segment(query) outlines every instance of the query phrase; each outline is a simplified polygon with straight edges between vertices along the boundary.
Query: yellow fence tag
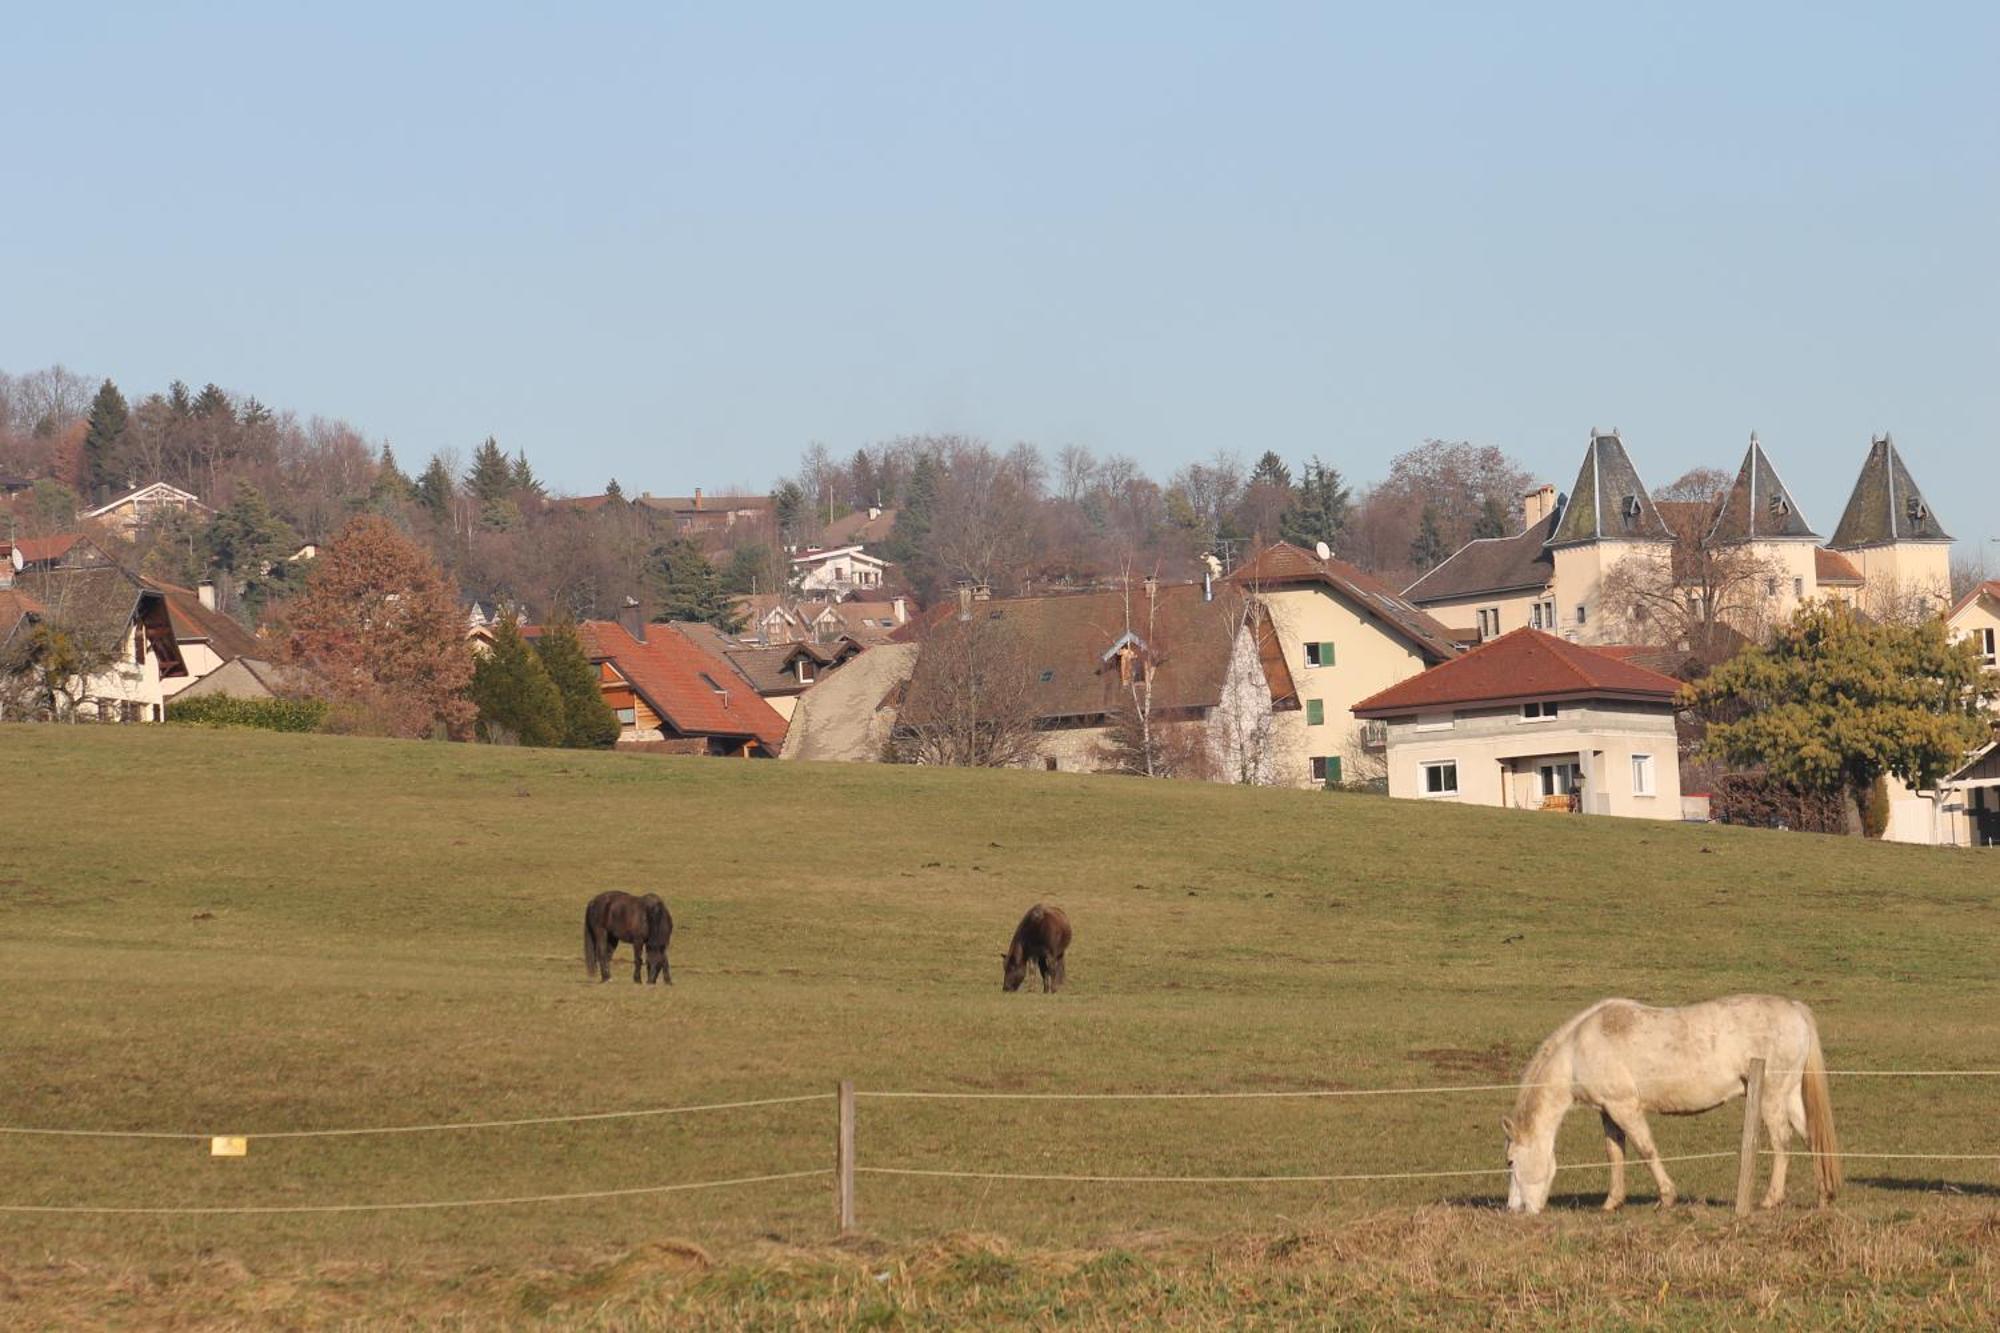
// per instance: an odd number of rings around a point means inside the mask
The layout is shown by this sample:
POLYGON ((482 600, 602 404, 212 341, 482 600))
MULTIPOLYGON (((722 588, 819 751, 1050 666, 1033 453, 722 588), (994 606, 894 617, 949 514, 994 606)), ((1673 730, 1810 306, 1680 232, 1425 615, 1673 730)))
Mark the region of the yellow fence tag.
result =
POLYGON ((211 1140, 211 1157, 243 1157, 247 1155, 247 1147, 248 1141, 246 1136, 214 1136, 211 1140))

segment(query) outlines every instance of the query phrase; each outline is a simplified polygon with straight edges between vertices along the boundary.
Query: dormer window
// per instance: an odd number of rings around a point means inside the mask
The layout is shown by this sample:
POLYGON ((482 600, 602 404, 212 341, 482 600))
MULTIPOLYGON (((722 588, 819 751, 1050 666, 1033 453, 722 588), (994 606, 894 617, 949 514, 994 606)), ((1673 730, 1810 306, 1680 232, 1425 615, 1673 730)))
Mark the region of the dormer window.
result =
POLYGON ((1920 497, 1912 496, 1908 498, 1907 513, 1910 520, 1913 524, 1923 524, 1929 517, 1929 510, 1920 497))
POLYGON ((1627 519, 1635 520, 1639 518, 1643 512, 1640 498, 1635 494, 1628 494, 1623 498, 1622 511, 1627 519))
POLYGON ((1791 511, 1791 506, 1788 499, 1783 494, 1771 496, 1768 503, 1769 512, 1773 517, 1783 518, 1789 515, 1791 511))

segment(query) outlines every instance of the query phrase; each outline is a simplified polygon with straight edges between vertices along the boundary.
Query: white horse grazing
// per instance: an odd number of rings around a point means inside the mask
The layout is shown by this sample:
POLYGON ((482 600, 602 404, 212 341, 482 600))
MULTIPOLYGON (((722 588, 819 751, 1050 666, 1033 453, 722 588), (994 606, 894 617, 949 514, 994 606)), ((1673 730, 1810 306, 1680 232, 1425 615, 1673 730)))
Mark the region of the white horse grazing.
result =
POLYGON ((1820 1204, 1829 1203, 1840 1183, 1838 1151, 1825 1067, 1814 1019, 1807 1005, 1775 996, 1739 995, 1678 1008, 1654 1008, 1624 999, 1604 999, 1567 1021, 1543 1043, 1527 1067, 1512 1116, 1503 1118, 1509 1168, 1509 1210, 1537 1213, 1545 1206, 1556 1170, 1554 1143, 1561 1121, 1575 1102, 1594 1107, 1601 1113, 1611 1167, 1610 1187, 1603 1208, 1616 1210, 1625 1200, 1624 1163, 1627 1142, 1645 1159, 1658 1185, 1661 1207, 1671 1206, 1677 1193, 1661 1162, 1644 1116, 1648 1110, 1683 1116, 1708 1111, 1743 1093, 1751 1059, 1764 1058, 1760 1113, 1775 1156, 1762 1208, 1776 1207, 1785 1197, 1788 1140, 1793 1130, 1803 1135, 1814 1158, 1820 1204))

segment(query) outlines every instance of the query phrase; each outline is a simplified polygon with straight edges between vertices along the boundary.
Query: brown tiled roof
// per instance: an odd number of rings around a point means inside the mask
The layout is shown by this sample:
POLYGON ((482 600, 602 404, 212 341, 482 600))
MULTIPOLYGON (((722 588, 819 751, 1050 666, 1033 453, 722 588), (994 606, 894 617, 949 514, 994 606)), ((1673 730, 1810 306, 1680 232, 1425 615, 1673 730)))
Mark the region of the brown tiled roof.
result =
POLYGON ((642 495, 635 503, 649 508, 677 513, 721 513, 752 510, 770 510, 774 505, 770 495, 713 495, 705 493, 699 497, 691 496, 662 496, 642 495))
POLYGON ((1539 699, 1601 698, 1670 703, 1681 688, 1679 682, 1663 674, 1531 628, 1509 632, 1451 661, 1405 680, 1354 705, 1352 712, 1359 717, 1385 717, 1461 705, 1500 704, 1539 699))
POLYGON ((255 635, 226 614, 202 605, 197 593, 185 588, 149 579, 140 579, 142 585, 162 593, 168 612, 170 624, 176 639, 185 642, 205 642, 219 657, 230 658, 257 655, 262 648, 255 635))
POLYGON ((613 502, 616 497, 606 494, 563 497, 552 498, 549 502, 550 507, 585 512, 594 512, 613 502))
POLYGON ((1420 605, 1499 593, 1547 588, 1553 576, 1553 558, 1546 546, 1558 515, 1549 513, 1517 535, 1472 540, 1409 586, 1403 597, 1420 605))
POLYGON ((1816 547, 1815 552, 1816 581, 1821 585, 1860 586, 1864 583, 1863 575, 1847 556, 1824 547, 1816 547))
POLYGON ((0 645, 5 644, 22 621, 29 616, 45 617, 48 611, 43 604, 26 592, 16 589, 0 589, 0 645))
POLYGON ((1278 542, 1265 547, 1229 576, 1231 581, 1248 590, 1312 584, 1333 588, 1365 617, 1374 619, 1433 660, 1442 661, 1458 652, 1455 633, 1372 575, 1336 559, 1324 560, 1290 543, 1278 542))
POLYGON ((842 517, 827 525, 821 537, 822 545, 832 547, 853 544, 875 544, 887 540, 894 526, 897 509, 881 509, 872 519, 866 509, 858 510, 842 517))
POLYGON ((591 620, 577 626, 586 651, 593 660, 607 660, 674 729, 684 734, 756 738, 773 755, 781 747, 785 726, 783 719, 735 674, 732 668, 665 624, 648 628, 646 640, 636 640, 618 622, 591 620))
MULTIPOLYGON (((1030 676, 1030 696, 1038 719, 1094 718, 1115 711, 1125 697, 1116 658, 1107 658, 1128 632, 1142 643, 1154 670, 1152 704, 1158 710, 1203 709, 1219 703, 1245 602, 1225 593, 1207 601, 1199 584, 1162 585, 1151 601, 1142 587, 1131 591, 1129 615, 1124 591, 986 600, 972 603, 971 617, 1005 626, 1014 634, 1030 676)), ((926 616, 930 644, 954 633, 961 622, 952 603, 926 616)), ((1266 676, 1274 699, 1289 698, 1295 691, 1280 654, 1259 654, 1277 658, 1280 677, 1266 676)), ((919 654, 917 678, 926 672, 926 654, 919 654)), ((1260 646, 1268 624, 1259 614, 1260 646)))
POLYGON ((802 682, 788 668, 796 659, 805 658, 821 668, 830 668, 864 650, 857 640, 845 637, 826 644, 799 642, 767 646, 747 645, 736 641, 707 623, 675 621, 669 627, 687 637, 710 655, 724 659, 744 682, 766 697, 801 693, 814 682, 802 682))

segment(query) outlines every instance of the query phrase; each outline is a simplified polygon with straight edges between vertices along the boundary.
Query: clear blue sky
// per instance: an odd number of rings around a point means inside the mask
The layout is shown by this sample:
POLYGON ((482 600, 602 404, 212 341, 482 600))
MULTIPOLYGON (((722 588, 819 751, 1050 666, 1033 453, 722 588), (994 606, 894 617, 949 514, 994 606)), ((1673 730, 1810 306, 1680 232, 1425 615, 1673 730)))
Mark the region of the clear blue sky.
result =
POLYGON ((494 433, 566 490, 765 484, 815 438, 840 452, 896 433, 949 430, 1130 453, 1158 474, 1220 448, 1323 456, 1362 480, 1426 435, 1497 443, 1566 486, 1592 424, 1621 426, 1649 483, 1701 461, 1733 466, 1756 427, 1821 532, 1830 532, 1872 430, 1891 428, 1936 508, 1961 538, 2000 537, 2000 14, 1994 5, 1613 5, 1571 7, 1235 5, 370 5, 38 5, 10 13, 0 100, 8 200, 0 214, 0 368, 63 362, 144 389, 209 378, 283 406, 344 416, 412 459, 494 433))

